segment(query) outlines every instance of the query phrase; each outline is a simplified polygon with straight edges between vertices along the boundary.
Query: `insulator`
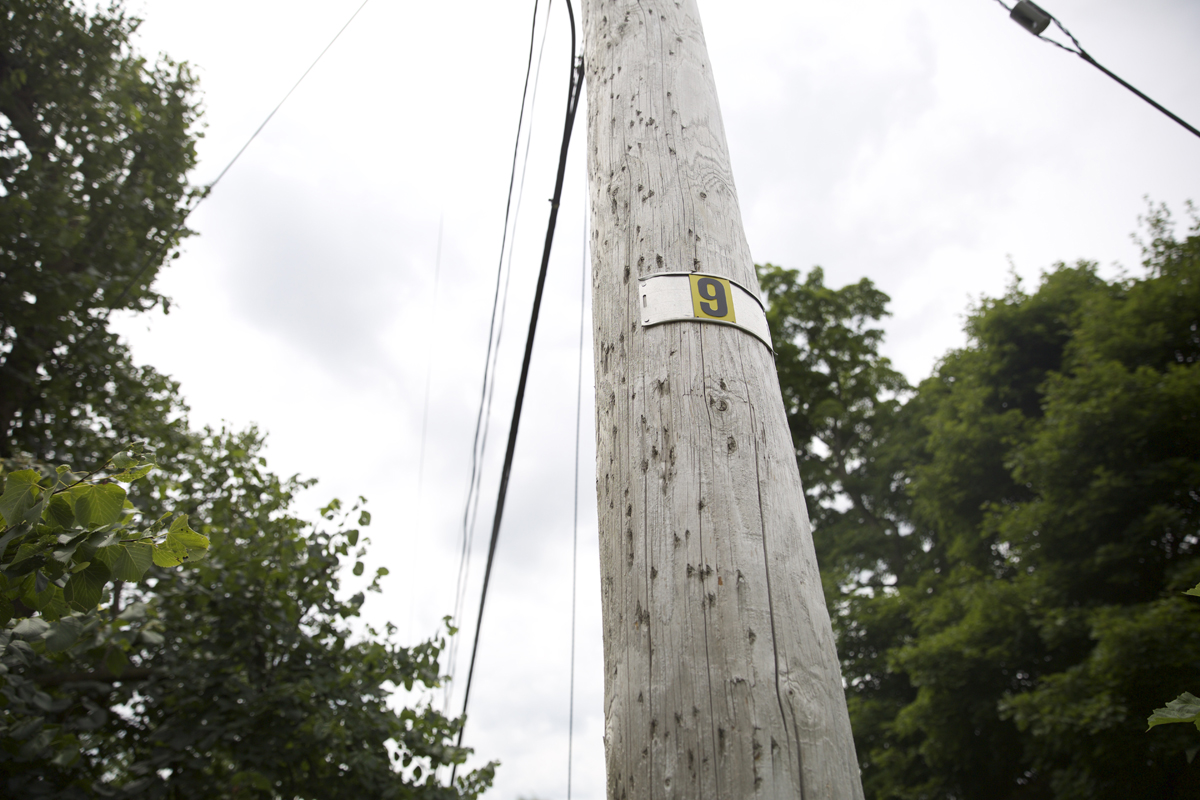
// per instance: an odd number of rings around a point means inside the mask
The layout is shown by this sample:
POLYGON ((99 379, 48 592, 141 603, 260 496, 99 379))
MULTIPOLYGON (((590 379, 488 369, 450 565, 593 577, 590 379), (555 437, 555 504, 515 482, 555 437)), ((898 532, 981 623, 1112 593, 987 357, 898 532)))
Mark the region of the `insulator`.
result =
POLYGON ((1035 35, 1040 35, 1049 25, 1052 19, 1050 14, 1029 0, 1019 0, 1010 11, 1010 17, 1024 28, 1035 35))

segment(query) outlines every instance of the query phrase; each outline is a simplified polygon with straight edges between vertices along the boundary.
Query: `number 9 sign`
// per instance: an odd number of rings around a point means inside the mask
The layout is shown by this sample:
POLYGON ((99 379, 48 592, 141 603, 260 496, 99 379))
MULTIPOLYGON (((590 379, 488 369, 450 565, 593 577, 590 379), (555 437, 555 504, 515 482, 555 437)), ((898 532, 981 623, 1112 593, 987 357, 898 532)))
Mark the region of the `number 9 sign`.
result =
POLYGON ((639 277, 638 303, 642 327, 646 328, 670 322, 700 322, 734 326, 740 328, 758 339, 770 349, 773 344, 762 301, 756 292, 751 292, 733 280, 709 274, 674 272, 662 272, 639 277))
POLYGON ((732 295, 729 281, 722 278, 692 274, 690 280, 694 314, 698 318, 719 320, 723 322, 737 323, 731 299, 732 295))

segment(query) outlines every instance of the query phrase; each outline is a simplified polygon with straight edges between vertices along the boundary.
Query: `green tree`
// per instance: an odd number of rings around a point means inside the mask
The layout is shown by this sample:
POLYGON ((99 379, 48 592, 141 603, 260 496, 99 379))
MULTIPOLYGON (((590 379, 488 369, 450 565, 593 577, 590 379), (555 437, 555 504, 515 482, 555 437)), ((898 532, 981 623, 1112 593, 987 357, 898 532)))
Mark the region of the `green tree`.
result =
POLYGON ((186 231, 182 226, 189 200, 196 196, 185 176, 195 163, 197 105, 195 80, 187 66, 162 58, 152 64, 132 52, 128 41, 139 22, 116 4, 89 13, 81 3, 56 0, 14 0, 5 4, 0 69, 0 375, 0 458, 26 451, 42 459, 88 465, 135 437, 166 439, 180 431, 146 430, 151 419, 158 428, 171 428, 161 408, 171 384, 151 370, 135 368, 105 324, 110 312, 169 304, 150 287, 161 265, 186 231))
MULTIPOLYGON (((473 798, 490 784, 494 764, 459 777, 453 789, 437 784, 437 767, 463 762, 468 752, 452 745, 460 723, 431 708, 431 692, 410 707, 391 708, 393 691, 438 687, 441 639, 403 648, 394 641, 394 629, 352 631, 365 594, 343 595, 340 576, 347 570, 361 576, 366 542, 359 533, 371 517, 361 506, 343 510, 337 500, 322 510, 323 522, 314 526, 292 515, 293 494, 310 484, 282 479, 266 470, 258 434, 207 434, 167 492, 181 495, 198 530, 212 541, 208 559, 181 571, 152 566, 143 582, 118 583, 72 645, 56 648, 38 628, 5 633, 4 729, 0 736, 0 781, 6 796, 346 798, 473 798)), ((383 568, 364 589, 377 592, 383 568)))
POLYGON ((451 743, 462 722, 436 713, 421 691, 438 686, 441 639, 402 648, 392 634, 354 624, 365 595, 341 591, 344 573, 361 576, 366 510, 330 504, 316 526, 294 515, 293 494, 308 483, 281 479, 266 469, 258 433, 191 432, 177 383, 139 364, 107 328, 109 312, 169 306, 151 287, 155 275, 179 240, 189 199, 186 174, 195 159, 196 86, 187 68, 164 59, 150 66, 128 44, 138 22, 117 5, 91 10, 76 2, 17 0, 5 6, 0 81, 0 480, 0 610, 11 615, 0 628, 0 795, 18 797, 474 797, 491 783, 493 764, 460 777, 454 787, 438 786, 436 770, 467 757, 451 743), (416 692, 403 708, 397 690, 416 692))
MULTIPOLYGON (((1146 733, 1144 720, 1168 699, 1195 686, 1200 672, 1200 610, 1182 593, 1200 581, 1200 365, 1200 225, 1176 241, 1164 210, 1151 214, 1144 275, 1105 281, 1092 263, 1059 264, 1029 293, 1016 282, 1004 297, 982 300, 967 318, 968 345, 950 353, 900 408, 874 419, 861 500, 834 480, 809 470, 810 495, 836 497, 832 524, 810 498, 818 551, 839 643, 865 787, 873 798, 1043 798, 1194 797, 1200 790, 1200 765, 1191 764, 1197 743, 1187 726, 1165 726, 1146 733), (819 528, 856 527, 837 542, 819 528), (882 508, 889 524, 874 524, 882 508)), ((820 316, 808 297, 806 307, 776 301, 772 313, 798 320, 820 316)), ((876 397, 894 399, 897 386, 878 381, 876 397)), ((818 350, 821 338, 791 334, 792 341, 818 350)), ((793 422, 793 430, 822 430, 818 420, 793 422)), ((875 354, 877 341, 859 336, 859 347, 875 354)), ((781 357, 797 358, 777 345, 781 357)))

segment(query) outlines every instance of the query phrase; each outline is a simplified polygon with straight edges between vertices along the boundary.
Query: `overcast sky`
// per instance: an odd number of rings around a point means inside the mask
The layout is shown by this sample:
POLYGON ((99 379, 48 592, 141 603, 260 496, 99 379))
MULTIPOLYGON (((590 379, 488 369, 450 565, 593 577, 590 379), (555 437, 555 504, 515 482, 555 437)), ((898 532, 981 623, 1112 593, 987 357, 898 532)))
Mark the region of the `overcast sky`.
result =
MULTIPOLYGON (((533 3, 528 0, 442 3, 372 0, 191 219, 195 236, 158 283, 177 302, 170 315, 120 321, 137 357, 180 379, 196 425, 258 425, 268 432, 271 467, 321 479, 303 501, 306 512, 330 497, 368 496, 374 513, 372 562, 392 570, 365 610, 374 623, 392 620, 407 640, 428 637, 453 607, 462 517, 533 3), (435 300, 439 221, 444 230, 435 300)), ((1148 197, 1182 214, 1185 199, 1200 199, 1200 140, 1088 65, 1020 30, 994 0, 844 0, 837 2, 699 0, 750 247, 756 260, 805 270, 818 263, 835 287, 867 276, 893 298, 885 350, 914 383, 949 349, 963 344, 962 315, 974 298, 1002 293, 1013 269, 1030 285, 1058 260, 1094 259, 1108 275, 1139 270, 1140 252, 1131 239, 1148 197)), ((482 758, 502 761, 492 798, 565 797, 576 373, 583 255, 585 110, 580 111, 481 646, 466 741, 482 758)), ((194 65, 204 92, 206 129, 195 183, 213 180, 362 0, 128 0, 145 19, 138 46, 194 65)), ((553 1, 513 260, 460 664, 465 677, 487 536, 553 181, 568 65, 565 4, 553 1)), ((1193 0, 1046 0, 1097 60, 1194 125, 1200 125, 1200 4, 1193 0)), ((584 359, 574 797, 604 797, 602 679, 589 338, 584 359)))

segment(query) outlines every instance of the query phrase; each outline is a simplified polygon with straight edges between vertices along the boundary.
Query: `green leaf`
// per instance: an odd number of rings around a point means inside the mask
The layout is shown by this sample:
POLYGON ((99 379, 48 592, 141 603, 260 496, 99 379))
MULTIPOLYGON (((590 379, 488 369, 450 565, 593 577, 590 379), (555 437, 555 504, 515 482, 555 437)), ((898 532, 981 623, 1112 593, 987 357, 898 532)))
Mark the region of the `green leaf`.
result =
POLYGON ((32 526, 27 523, 21 523, 10 528, 7 533, 0 537, 0 555, 5 553, 10 543, 15 539, 28 533, 32 526))
POLYGON ((143 543, 133 543, 115 545, 104 548, 97 552, 97 557, 103 559, 109 567, 113 580, 136 582, 140 581, 153 562, 153 546, 143 543))
POLYGON ((97 607, 103 594, 103 590, 110 578, 110 570, 102 561, 96 560, 90 563, 87 569, 73 575, 68 581, 63 591, 65 600, 72 608, 82 611, 89 611, 97 607))
POLYGON ((354 564, 353 573, 355 576, 359 576, 363 574, 364 568, 363 562, 359 561, 354 564))
POLYGON ((90 532, 86 539, 79 543, 74 558, 78 561, 89 561, 95 558, 96 552, 101 548, 109 546, 119 541, 120 533, 111 531, 90 532))
POLYGON ((78 640, 83 630, 84 626, 82 622, 77 616, 72 615, 63 617, 53 624, 43 637, 48 652, 60 652, 66 650, 78 640))
POLYGON ((114 484, 83 484, 70 490, 75 500, 75 516, 81 526, 92 529, 108 526, 118 521, 122 516, 126 493, 124 489, 114 484))
POLYGON ((46 576, 41 572, 35 574, 35 590, 33 594, 31 606, 45 617, 60 616, 49 609, 56 596, 61 590, 55 585, 51 583, 45 583, 46 576))
POLYGON ((371 515, 369 511, 364 510, 360 512, 358 524, 364 527, 371 525, 371 515))
POLYGON ((110 673, 118 677, 124 672, 129 663, 128 658, 124 651, 117 647, 110 647, 104 662, 105 666, 110 673))
POLYGON ((52 525, 62 528, 70 528, 75 523, 75 511, 73 499, 70 494, 61 492, 51 497, 44 514, 45 521, 52 525))
POLYGON ((39 560, 18 570, 14 570, 13 568, 25 561, 44 552, 47 548, 42 543, 37 540, 23 542, 18 548, 12 560, 8 566, 9 574, 21 575, 37 567, 40 563, 44 563, 44 559, 39 560))
POLYGON ((182 563, 186 556, 186 549, 176 547, 169 537, 167 541, 161 544, 153 545, 152 560, 154 565, 166 568, 178 566, 182 563))
POLYGON ((348 530, 346 534, 350 545, 353 546, 357 544, 359 536, 359 530, 348 530))
POLYGON ((152 463, 148 463, 140 466, 132 470, 126 470, 118 474, 112 476, 112 479, 118 481, 126 483, 130 483, 144 477, 158 466, 152 463))
POLYGON ((1200 699, 1188 692, 1184 692, 1162 708, 1156 709, 1147 720, 1149 730, 1157 725, 1173 723, 1193 723, 1200 730, 1200 699))
POLYGON ((175 551, 182 550, 185 554, 183 560, 197 560, 204 557, 209 546, 209 539, 193 530, 187 525, 188 515, 180 515, 170 526, 166 539, 166 546, 175 551))
POLYGON ((1196 584, 1198 585, 1182 593, 1187 595, 1200 597, 1200 584, 1196 584))
POLYGON ((125 453, 119 453, 112 458, 111 463, 120 470, 125 470, 137 463, 137 460, 125 453))
MULTIPOLYGON (((76 560, 76 552, 89 536, 88 532, 81 532, 71 531, 58 535, 58 546, 54 548, 51 557, 54 561, 66 567, 71 566, 72 562, 76 560)), ((79 571, 73 569, 70 571, 79 571)))
POLYGON ((195 561, 204 557, 210 541, 187 526, 187 515, 181 515, 172 522, 164 542, 154 547, 152 556, 154 564, 163 567, 177 566, 185 561, 195 561))
POLYGON ((44 619, 33 617, 23 620, 14 627, 13 632, 14 634, 28 639, 39 638, 49 630, 50 625, 44 619))
POLYGON ((55 585, 50 586, 50 599, 46 603, 41 610, 41 614, 49 621, 54 621, 70 614, 72 610, 67 604, 64 598, 63 590, 55 585))
POLYGON ((33 470, 22 470, 8 474, 6 479, 4 492, 0 499, 0 516, 6 526, 15 525, 23 520, 25 513, 34 503, 41 489, 38 484, 39 474, 33 470))

